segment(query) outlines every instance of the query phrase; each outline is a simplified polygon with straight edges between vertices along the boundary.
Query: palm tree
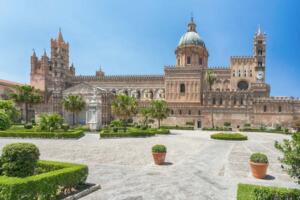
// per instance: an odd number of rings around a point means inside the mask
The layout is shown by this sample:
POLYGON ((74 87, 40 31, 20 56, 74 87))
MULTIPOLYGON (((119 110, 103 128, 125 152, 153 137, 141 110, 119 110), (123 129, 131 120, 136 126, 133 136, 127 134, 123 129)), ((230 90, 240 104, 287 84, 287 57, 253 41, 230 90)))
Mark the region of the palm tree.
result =
POLYGON ((70 112, 72 112, 72 125, 76 124, 75 123, 75 115, 76 115, 81 111, 83 110, 86 104, 84 100, 81 96, 73 95, 69 95, 63 99, 63 105, 66 110, 70 112))
MULTIPOLYGON (((209 87, 209 91, 213 90, 212 89, 212 86, 214 83, 216 79, 216 77, 213 71, 211 70, 207 70, 206 73, 205 77, 207 84, 208 82, 209 87)), ((213 107, 211 110, 211 116, 212 128, 214 128, 214 120, 213 107)))
POLYGON ((161 120, 162 120, 168 117, 169 111, 168 107, 166 102, 162 100, 154 100, 151 102, 150 109, 151 117, 155 119, 157 119, 158 123, 158 128, 160 128, 160 124, 161 120))
POLYGON ((147 108, 143 108, 140 110, 140 114, 144 117, 143 118, 142 122, 144 126, 147 126, 149 121, 149 119, 151 115, 151 109, 146 107, 147 108))
POLYGON ((17 92, 10 95, 11 98, 16 102, 22 104, 24 104, 25 108, 25 118, 26 124, 28 121, 28 108, 33 105, 36 104, 38 104, 42 102, 42 98, 40 90, 36 89, 33 87, 29 85, 26 85, 22 86, 16 86, 17 92))
POLYGON ((125 127, 125 131, 126 131, 127 125, 127 121, 137 113, 137 102, 135 98, 124 94, 121 94, 116 96, 112 102, 112 111, 118 118, 124 122, 125 127))

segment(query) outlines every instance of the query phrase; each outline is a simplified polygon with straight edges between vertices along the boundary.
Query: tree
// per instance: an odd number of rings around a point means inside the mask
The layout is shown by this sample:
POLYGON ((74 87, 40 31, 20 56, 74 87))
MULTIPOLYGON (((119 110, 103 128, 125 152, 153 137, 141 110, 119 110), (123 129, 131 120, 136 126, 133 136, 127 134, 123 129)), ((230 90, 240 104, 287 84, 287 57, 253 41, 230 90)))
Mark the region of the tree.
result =
POLYGON ((151 109, 146 107, 147 108, 144 108, 140 109, 140 114, 141 114, 143 118, 142 123, 144 126, 148 126, 149 122, 149 118, 151 117, 151 109))
POLYGON ((134 116, 137 112, 137 102, 135 98, 122 94, 115 96, 114 100, 112 102, 112 111, 118 118, 124 122, 125 130, 126 132, 127 125, 127 121, 134 116))
POLYGON ((3 110, 8 116, 12 122, 14 122, 18 121, 20 116, 20 112, 19 109, 16 108, 15 103, 11 100, 0 100, 0 110, 3 110))
POLYGON ((28 108, 33 105, 36 104, 38 104, 42 102, 42 97, 40 91, 31 86, 27 85, 23 85, 25 86, 16 86, 17 88, 17 93, 15 93, 11 94, 11 98, 16 102, 22 104, 24 104, 25 108, 25 118, 26 124, 28 121, 28 108))
POLYGON ((153 100, 150 105, 150 109, 151 117, 155 119, 157 119, 158 123, 158 128, 160 128, 160 124, 161 120, 162 120, 168 117, 169 111, 168 107, 166 102, 162 100, 153 100))
POLYGON ((63 121, 63 120, 62 116, 56 113, 50 113, 52 114, 44 113, 40 115, 39 125, 42 130, 49 131, 51 132, 56 130, 62 127, 63 121))
MULTIPOLYGON (((213 71, 211 70, 207 70, 205 75, 205 79, 209 86, 209 91, 213 90, 212 89, 212 86, 214 83, 216 79, 216 77, 213 71)), ((214 120, 213 111, 213 107, 211 110, 211 116, 212 128, 214 128, 214 120)))
POLYGON ((86 104, 84 100, 81 96, 73 95, 69 95, 63 99, 63 105, 66 111, 72 112, 72 125, 76 124, 75 123, 75 117, 79 112, 83 110, 86 104))
POLYGON ((292 136, 292 140, 285 140, 280 144, 277 140, 275 143, 275 147, 283 153, 283 158, 279 158, 279 160, 286 166, 283 166, 283 167, 291 177, 296 179, 298 184, 300 184, 300 137, 300 133, 294 133, 292 136))

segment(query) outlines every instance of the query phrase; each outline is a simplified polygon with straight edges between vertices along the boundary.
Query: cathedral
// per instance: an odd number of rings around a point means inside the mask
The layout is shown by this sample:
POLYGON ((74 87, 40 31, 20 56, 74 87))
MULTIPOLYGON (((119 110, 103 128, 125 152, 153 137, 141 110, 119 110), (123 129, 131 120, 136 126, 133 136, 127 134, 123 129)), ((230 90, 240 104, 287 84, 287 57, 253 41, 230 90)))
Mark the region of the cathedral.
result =
MULTIPOLYGON (((279 125, 288 126, 291 121, 300 116, 300 100, 290 97, 270 97, 270 86, 265 82, 266 56, 266 36, 260 29, 254 34, 253 43, 253 54, 249 56, 230 56, 230 65, 223 67, 209 67, 209 53, 204 42, 197 31, 196 24, 192 17, 175 50, 175 65, 168 65, 164 67, 164 75, 107 75, 101 70, 96 71, 95 75, 86 76, 76 75, 74 66, 69 61, 69 43, 65 41, 60 30, 56 39, 51 39, 51 53, 49 57, 46 52, 39 59, 34 51, 31 57, 31 65, 30 84, 43 92, 45 102, 35 108, 35 113, 48 112, 57 112, 63 114, 67 120, 70 114, 63 110, 61 102, 64 97, 71 94, 82 95, 88 104, 93 100, 99 103, 101 124, 108 124, 112 119, 110 104, 114 95, 121 93, 135 97, 138 101, 140 107, 146 107, 152 99, 166 100, 170 111, 169 117, 161 123, 168 125, 178 125, 193 124, 197 128, 221 126, 226 122, 231 123, 232 127, 241 127, 245 124, 274 126, 279 125), (208 72, 214 77, 214 81, 210 84, 207 79, 208 72)), ((81 123, 86 123, 86 111, 82 111, 78 118, 81 123)))

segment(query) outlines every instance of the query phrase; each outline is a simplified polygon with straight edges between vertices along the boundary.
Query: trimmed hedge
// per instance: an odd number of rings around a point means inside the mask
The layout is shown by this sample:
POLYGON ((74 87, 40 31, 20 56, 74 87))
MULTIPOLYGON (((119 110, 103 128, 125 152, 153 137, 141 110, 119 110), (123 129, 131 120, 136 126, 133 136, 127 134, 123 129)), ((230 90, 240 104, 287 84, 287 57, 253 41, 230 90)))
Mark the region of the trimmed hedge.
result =
POLYGON ((148 137, 153 136, 157 134, 168 134, 171 132, 167 129, 151 129, 151 128, 143 130, 144 129, 138 128, 128 128, 126 132, 123 131, 123 129, 119 129, 115 130, 113 128, 110 128, 106 129, 102 129, 100 132, 100 137, 102 138, 121 137, 148 137))
POLYGON ((300 190, 296 189, 281 188, 275 187, 262 186, 246 184, 238 184, 237 199, 238 200, 274 200, 272 199, 281 200, 288 200, 286 199, 293 200, 300 200, 300 190))
POLYGON ((66 132, 62 131, 49 132, 43 131, 38 131, 30 130, 26 129, 28 130, 12 130, 0 131, 0 137, 12 137, 31 138, 52 138, 56 139, 65 138, 79 138, 85 135, 83 130, 71 130, 66 132))
POLYGON ((270 129, 272 130, 268 129, 252 128, 244 128, 240 129, 240 131, 247 132, 261 132, 272 133, 287 134, 292 134, 289 132, 284 130, 270 129))
POLYGON ((239 133, 215 133, 217 134, 213 134, 210 136, 212 139, 225 140, 246 140, 248 139, 247 136, 243 135, 239 133))
POLYGON ((176 126, 178 125, 174 126, 170 126, 164 125, 162 126, 159 127, 163 129, 168 129, 183 130, 194 130, 194 127, 192 126, 176 126))
POLYGON ((85 165, 58 162, 46 161, 39 161, 38 164, 41 167, 47 168, 53 170, 48 172, 36 175, 23 178, 0 176, 0 199, 11 200, 49 200, 53 200, 57 198, 57 192, 62 188, 71 188, 76 186, 85 182, 88 174, 88 167, 85 165))

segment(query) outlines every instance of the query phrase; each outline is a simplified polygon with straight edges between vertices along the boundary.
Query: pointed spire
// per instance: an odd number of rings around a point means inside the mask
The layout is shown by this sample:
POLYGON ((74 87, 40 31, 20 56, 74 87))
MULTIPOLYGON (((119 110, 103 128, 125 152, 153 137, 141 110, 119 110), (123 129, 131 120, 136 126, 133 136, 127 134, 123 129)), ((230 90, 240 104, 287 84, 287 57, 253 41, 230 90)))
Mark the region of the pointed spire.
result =
POLYGON ((262 26, 258 25, 258 29, 256 34, 257 36, 262 35, 263 35, 263 32, 261 31, 261 27, 262 26))
POLYGON ((47 54, 45 48, 44 51, 44 55, 42 56, 47 57, 47 54))
POLYGON ((33 53, 32 56, 35 57, 36 57, 35 49, 34 48, 32 49, 33 53))
POLYGON ((61 30, 61 28, 59 28, 58 39, 59 42, 64 42, 61 30))

